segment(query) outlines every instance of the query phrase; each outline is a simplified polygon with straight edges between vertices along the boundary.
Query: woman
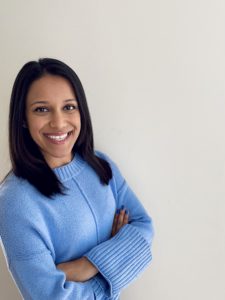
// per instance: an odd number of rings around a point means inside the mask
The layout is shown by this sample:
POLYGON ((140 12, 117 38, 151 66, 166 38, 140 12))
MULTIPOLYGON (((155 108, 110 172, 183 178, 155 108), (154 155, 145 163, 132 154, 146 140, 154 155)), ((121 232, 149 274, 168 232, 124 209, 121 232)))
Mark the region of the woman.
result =
POLYGON ((64 63, 54 59, 45 58, 25 64, 17 76, 12 91, 9 118, 9 140, 12 169, 0 187, 0 233, 9 268, 24 299, 81 300, 119 299, 120 291, 142 272, 151 260, 151 246, 153 231, 151 219, 122 176, 116 165, 103 153, 94 151, 92 126, 84 91, 79 79, 73 70, 64 63))

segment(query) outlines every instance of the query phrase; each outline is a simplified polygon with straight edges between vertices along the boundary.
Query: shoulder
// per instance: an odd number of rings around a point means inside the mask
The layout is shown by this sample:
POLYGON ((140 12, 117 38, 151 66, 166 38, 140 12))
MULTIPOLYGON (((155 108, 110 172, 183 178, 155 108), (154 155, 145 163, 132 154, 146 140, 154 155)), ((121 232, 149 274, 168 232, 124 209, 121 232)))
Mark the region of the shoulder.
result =
MULTIPOLYGON (((28 195, 33 195, 35 190, 33 186, 26 180, 22 178, 17 177, 11 172, 5 179, 0 186, 0 226, 4 219, 5 220, 11 221, 16 219, 19 215, 22 218, 23 212, 30 211, 29 206, 32 205, 32 202, 27 200, 31 197, 28 195)), ((31 214, 27 214, 31 216, 32 218, 31 214)))
POLYGON ((25 180, 14 175, 15 174, 11 172, 4 180, 0 185, 0 205, 2 205, 2 204, 6 199, 13 198, 16 196, 23 194, 24 189, 23 187, 25 184, 25 180))
POLYGON ((117 172, 118 168, 115 162, 106 154, 100 151, 96 150, 95 153, 96 156, 102 159, 103 159, 108 162, 112 170, 113 174, 117 172))
POLYGON ((117 190, 125 183, 125 180, 119 168, 115 162, 106 154, 100 151, 95 151, 95 154, 99 157, 107 161, 109 164, 112 170, 113 178, 112 177, 112 182, 117 190))
POLYGON ((109 163, 112 168, 116 167, 116 163, 106 154, 98 150, 95 150, 95 155, 100 158, 103 159, 109 163))
POLYGON ((96 156, 102 158, 106 160, 110 159, 109 158, 106 154, 98 150, 95 150, 94 152, 96 156))

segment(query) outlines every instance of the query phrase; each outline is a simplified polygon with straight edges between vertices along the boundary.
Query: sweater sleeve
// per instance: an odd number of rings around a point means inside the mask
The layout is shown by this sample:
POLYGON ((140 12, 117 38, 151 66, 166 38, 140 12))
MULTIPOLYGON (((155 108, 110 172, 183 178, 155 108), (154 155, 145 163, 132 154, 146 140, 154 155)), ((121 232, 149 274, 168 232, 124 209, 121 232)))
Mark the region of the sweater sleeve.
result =
POLYGON ((129 210, 129 223, 121 228, 119 232, 112 238, 98 245, 92 249, 85 255, 98 269, 108 283, 111 297, 118 293, 138 276, 149 264, 152 258, 151 249, 152 239, 154 234, 152 220, 135 194, 128 185, 115 164, 107 157, 100 154, 100 156, 109 162, 112 169, 113 175, 110 184, 116 200, 118 209, 123 205, 129 210))
POLYGON ((21 212, 24 207, 18 207, 14 200, 14 208, 11 202, 1 198, 0 205, 0 235, 4 253, 6 257, 9 270, 14 278, 16 284, 25 300, 38 300, 42 299, 51 300, 88 300, 101 299, 100 295, 102 294, 101 287, 94 277, 86 282, 78 282, 66 281, 66 277, 65 273, 56 267, 54 256, 48 247, 43 233, 36 224, 42 222, 33 215, 31 211, 26 215, 21 212), (16 212, 20 209, 20 213, 16 212))
POLYGON ((94 300, 95 298, 94 293, 94 289, 96 292, 100 292, 100 288, 94 280, 92 279, 83 283, 79 282, 74 282, 66 281, 65 274, 56 268, 52 259, 51 255, 47 252, 42 252, 44 253, 37 254, 32 258, 16 260, 10 260, 9 265, 9 269, 12 274, 19 289, 21 293, 25 300, 53 299, 58 300, 94 300))

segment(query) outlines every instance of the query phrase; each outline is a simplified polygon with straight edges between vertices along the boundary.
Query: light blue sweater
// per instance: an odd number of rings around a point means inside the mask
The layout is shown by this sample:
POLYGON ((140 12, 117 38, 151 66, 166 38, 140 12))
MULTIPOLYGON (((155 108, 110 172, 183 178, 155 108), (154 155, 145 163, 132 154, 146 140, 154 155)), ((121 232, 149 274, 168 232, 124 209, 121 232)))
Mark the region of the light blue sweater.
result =
POLYGON ((0 188, 0 234, 9 269, 24 299, 41 300, 114 300, 119 298, 120 291, 136 278, 147 266, 151 260, 151 245, 153 234, 152 222, 142 205, 129 187, 115 164, 104 154, 97 152, 99 156, 105 159, 110 163, 113 173, 113 177, 108 185, 102 185, 99 178, 91 167, 77 153, 70 163, 53 170, 61 181, 68 189, 67 195, 58 195, 52 200, 43 196, 27 181, 10 174, 0 188), (75 282, 67 281, 64 273, 55 266, 60 263, 73 260, 85 256, 98 268, 99 272, 96 276, 85 282, 75 282), (115 211, 123 205, 129 210, 130 219, 128 224, 122 227, 114 237, 110 238, 115 211))

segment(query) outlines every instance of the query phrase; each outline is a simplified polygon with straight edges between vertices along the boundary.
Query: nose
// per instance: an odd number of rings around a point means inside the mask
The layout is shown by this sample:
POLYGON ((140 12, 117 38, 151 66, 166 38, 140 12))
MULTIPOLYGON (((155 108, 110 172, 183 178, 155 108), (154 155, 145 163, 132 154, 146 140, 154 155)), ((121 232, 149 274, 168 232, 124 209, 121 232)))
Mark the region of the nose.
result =
POLYGON ((51 128, 53 128, 59 130, 63 129, 66 125, 66 120, 64 115, 60 112, 56 111, 52 113, 50 118, 50 122, 49 123, 51 128))

